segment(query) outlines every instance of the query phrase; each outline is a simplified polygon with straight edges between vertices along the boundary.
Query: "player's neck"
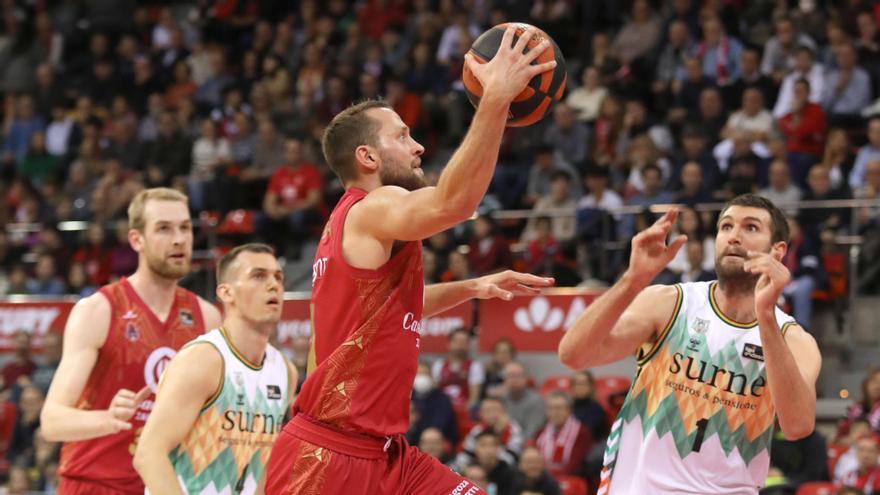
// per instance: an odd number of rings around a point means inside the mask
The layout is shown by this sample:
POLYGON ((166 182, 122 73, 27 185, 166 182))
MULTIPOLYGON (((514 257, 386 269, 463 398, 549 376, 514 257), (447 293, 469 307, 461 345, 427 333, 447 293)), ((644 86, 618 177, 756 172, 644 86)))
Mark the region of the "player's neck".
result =
POLYGON ((754 287, 747 288, 741 288, 732 284, 723 284, 719 281, 713 288, 715 300, 719 309, 725 316, 738 322, 751 322, 756 319, 754 293, 754 287))
POLYGON ((229 315, 224 319, 223 326, 231 343, 239 353, 240 353, 250 362, 258 365, 262 362, 269 340, 269 336, 275 327, 275 323, 271 324, 263 325, 265 328, 233 315, 229 315))
POLYGON ((133 275, 127 279, 142 301, 158 316, 166 315, 170 310, 175 297, 175 290, 177 286, 177 281, 159 276, 148 269, 139 267, 133 275))
POLYGON ((366 176, 368 177, 361 176, 357 180, 351 181, 345 183, 345 189, 357 188, 369 192, 378 188, 382 186, 381 182, 379 181, 378 177, 374 176, 366 176))

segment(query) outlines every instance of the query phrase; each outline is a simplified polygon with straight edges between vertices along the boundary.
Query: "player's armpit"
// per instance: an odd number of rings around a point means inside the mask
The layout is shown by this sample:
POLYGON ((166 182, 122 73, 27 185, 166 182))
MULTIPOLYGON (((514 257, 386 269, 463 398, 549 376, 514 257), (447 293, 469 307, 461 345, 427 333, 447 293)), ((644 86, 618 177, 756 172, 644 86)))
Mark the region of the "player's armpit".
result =
POLYGON ((457 206, 453 201, 443 197, 437 187, 426 187, 411 192, 396 186, 384 186, 372 191, 365 199, 353 206, 349 212, 347 222, 354 222, 355 231, 386 241, 404 241, 421 240, 448 229, 470 217, 473 213, 457 206))
POLYGON ((186 347, 172 359, 163 376, 152 411, 140 437, 134 458, 134 466, 152 494, 182 494, 177 478, 168 456, 170 452, 184 440, 191 429, 203 407, 222 387, 223 375, 223 362, 221 354, 212 344, 199 342, 186 347))
POLYGON ((101 414, 106 411, 91 411, 77 410, 75 406, 85 387, 97 360, 98 354, 107 337, 110 325, 111 309, 109 302, 102 294, 98 293, 81 300, 74 306, 65 326, 62 357, 52 381, 41 415, 41 430, 46 439, 52 441, 73 441, 99 437, 113 432, 108 423, 109 415, 101 414))

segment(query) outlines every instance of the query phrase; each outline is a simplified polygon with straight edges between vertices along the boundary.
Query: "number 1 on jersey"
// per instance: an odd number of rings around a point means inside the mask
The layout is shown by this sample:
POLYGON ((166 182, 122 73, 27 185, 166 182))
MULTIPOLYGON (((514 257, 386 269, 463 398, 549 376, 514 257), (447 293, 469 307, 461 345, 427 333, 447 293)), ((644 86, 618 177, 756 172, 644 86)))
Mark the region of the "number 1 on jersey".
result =
POLYGON ((707 418, 704 418, 696 421, 697 431, 692 448, 692 452, 700 452, 701 447, 704 439, 705 431, 708 425, 709 421, 707 418))

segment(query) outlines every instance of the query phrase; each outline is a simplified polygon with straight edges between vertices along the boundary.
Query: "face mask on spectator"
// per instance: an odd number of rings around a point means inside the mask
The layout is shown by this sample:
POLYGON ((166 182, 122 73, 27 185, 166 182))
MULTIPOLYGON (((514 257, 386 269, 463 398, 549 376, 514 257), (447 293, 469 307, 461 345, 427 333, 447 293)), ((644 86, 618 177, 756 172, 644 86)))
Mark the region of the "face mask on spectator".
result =
POLYGON ((422 394, 430 391, 433 386, 432 379, 428 376, 424 374, 417 374, 414 380, 413 388, 415 392, 422 394))

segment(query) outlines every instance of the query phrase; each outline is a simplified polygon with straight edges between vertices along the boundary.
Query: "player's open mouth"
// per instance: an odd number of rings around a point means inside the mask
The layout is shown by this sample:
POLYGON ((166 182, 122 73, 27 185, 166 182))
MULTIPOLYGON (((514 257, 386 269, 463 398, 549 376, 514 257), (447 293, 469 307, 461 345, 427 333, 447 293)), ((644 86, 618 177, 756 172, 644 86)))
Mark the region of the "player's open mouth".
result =
POLYGON ((280 302, 278 298, 270 298, 267 302, 268 305, 273 306, 279 306, 280 304, 280 302))
POLYGON ((174 260, 183 260, 185 259, 185 255, 183 254, 173 254, 168 257, 174 260))

